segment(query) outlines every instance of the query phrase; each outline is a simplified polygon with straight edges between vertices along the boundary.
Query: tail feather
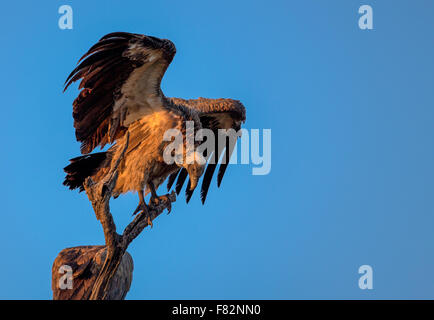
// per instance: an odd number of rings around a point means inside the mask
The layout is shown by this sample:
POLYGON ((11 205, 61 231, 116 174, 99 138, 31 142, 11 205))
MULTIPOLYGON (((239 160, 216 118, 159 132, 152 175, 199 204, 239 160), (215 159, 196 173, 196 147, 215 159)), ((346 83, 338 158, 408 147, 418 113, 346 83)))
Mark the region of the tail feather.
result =
POLYGON ((69 160, 70 164, 63 169, 67 174, 63 183, 63 184, 71 189, 79 188, 80 192, 84 190, 83 184, 86 178, 95 174, 101 166, 103 162, 107 157, 107 152, 99 152, 97 153, 89 154, 82 156, 77 157, 69 160))

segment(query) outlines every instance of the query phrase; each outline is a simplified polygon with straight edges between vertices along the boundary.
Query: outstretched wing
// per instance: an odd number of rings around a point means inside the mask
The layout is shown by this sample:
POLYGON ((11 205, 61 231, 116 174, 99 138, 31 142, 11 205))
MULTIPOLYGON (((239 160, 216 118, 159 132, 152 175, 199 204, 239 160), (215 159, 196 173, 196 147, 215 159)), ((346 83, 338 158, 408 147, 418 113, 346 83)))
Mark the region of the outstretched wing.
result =
POLYGON ((79 64, 71 73, 65 81, 65 91, 71 83, 81 79, 79 87, 81 91, 73 103, 73 116, 77 139, 81 143, 81 153, 88 153, 98 146, 102 148, 105 144, 110 143, 122 136, 130 124, 148 113, 157 111, 163 107, 164 101, 164 96, 160 88, 160 83, 165 72, 176 52, 175 46, 171 41, 143 35, 123 32, 116 32, 105 35, 79 60, 79 64))
MULTIPOLYGON (((215 140, 215 146, 214 150, 211 154, 207 155, 208 161, 207 167, 202 177, 201 194, 201 200, 204 204, 210 185, 211 181, 217 166, 220 158, 222 158, 217 177, 217 184, 219 188, 228 165, 230 158, 235 147, 235 141, 232 141, 225 135, 220 134, 219 129, 234 129, 237 133, 241 127, 241 124, 245 122, 246 116, 245 108, 240 101, 231 99, 209 99, 203 98, 186 100, 178 98, 169 98, 175 104, 181 104, 199 111, 199 115, 202 127, 210 129, 214 132, 215 140), (224 143, 218 142, 223 139, 224 143)), ((175 191, 179 194, 188 176, 186 169, 182 168, 175 172, 169 176, 167 188, 170 190, 176 179, 176 184, 175 191)), ((188 203, 193 193, 190 189, 190 182, 188 179, 188 184, 186 190, 186 201, 188 203)))

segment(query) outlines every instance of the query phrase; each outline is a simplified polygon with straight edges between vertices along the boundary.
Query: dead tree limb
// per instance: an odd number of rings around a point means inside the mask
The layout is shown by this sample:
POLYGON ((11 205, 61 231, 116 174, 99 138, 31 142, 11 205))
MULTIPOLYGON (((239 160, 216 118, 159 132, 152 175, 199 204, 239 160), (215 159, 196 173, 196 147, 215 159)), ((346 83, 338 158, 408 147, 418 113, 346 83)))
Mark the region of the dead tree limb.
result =
MULTIPOLYGON (((95 183, 90 177, 86 179, 84 186, 85 190, 94 210, 96 217, 100 222, 103 229, 105 240, 105 260, 103 266, 98 270, 98 274, 93 274, 93 284, 92 289, 87 291, 88 294, 78 297, 71 297, 75 299, 104 300, 113 299, 114 295, 110 292, 112 279, 114 278, 129 245, 148 225, 148 220, 143 212, 139 213, 125 229, 121 235, 117 234, 115 222, 111 213, 109 204, 118 176, 118 167, 123 158, 128 146, 129 136, 127 132, 126 144, 122 152, 112 168, 106 178, 99 183, 95 183)), ((173 191, 168 197, 167 201, 163 200, 156 205, 150 205, 150 219, 152 221, 166 209, 170 210, 172 202, 176 201, 176 197, 173 191)), ((55 280, 53 276, 53 288, 55 280)), ((53 266, 53 274, 54 276, 54 264, 53 266)))
MULTIPOLYGON (((92 291, 96 278, 101 270, 106 258, 106 248, 103 244, 93 246, 80 246, 63 249, 56 258, 53 264, 52 271, 52 283, 53 299, 60 300, 88 300, 92 291), (65 267, 69 269, 69 274, 66 273, 65 267), (71 281, 68 287, 68 280, 71 281)), ((110 282, 107 299, 114 300, 119 300, 124 299, 130 287, 132 281, 133 267, 133 261, 128 252, 125 252, 117 271, 110 282)))

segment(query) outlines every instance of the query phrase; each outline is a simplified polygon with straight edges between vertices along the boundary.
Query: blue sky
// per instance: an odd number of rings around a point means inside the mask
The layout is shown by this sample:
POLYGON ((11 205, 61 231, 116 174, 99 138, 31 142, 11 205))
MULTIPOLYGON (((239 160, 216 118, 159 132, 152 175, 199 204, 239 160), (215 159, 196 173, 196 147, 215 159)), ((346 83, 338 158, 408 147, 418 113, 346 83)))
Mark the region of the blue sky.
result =
MULTIPOLYGON (((145 230, 128 248, 135 262, 134 279, 127 299, 309 299, 434 298, 434 235, 432 228, 434 221, 434 148, 434 84, 433 1, 328 1, 299 0, 295 1, 56 1, 3 3, 1 12, 2 46, 0 53, 3 121, 0 130, 2 138, 1 228, 0 299, 51 299, 51 264, 60 250, 69 246, 103 244, 103 233, 85 195, 70 191, 62 185, 64 167, 68 159, 80 154, 72 126, 72 102, 77 93, 76 85, 62 95, 63 82, 81 55, 104 34, 115 31, 135 32, 171 39, 177 47, 177 53, 163 80, 162 88, 167 96, 186 97, 228 97, 241 100, 247 108, 246 128, 272 129, 272 169, 268 176, 252 176, 250 165, 230 165, 220 190, 213 184, 204 207, 196 194, 187 206, 182 195, 174 206, 172 214, 159 216, 152 230, 145 230), (364 4, 372 5, 374 13, 374 30, 359 30, 357 9, 364 4), (365 264, 371 265, 374 273, 374 290, 360 290, 358 286, 358 267, 365 264), (74 11, 73 30, 59 30, 57 9, 64 4, 71 5, 74 11)), ((137 195, 130 194, 112 202, 112 211, 120 228, 127 224, 137 203, 137 195)))

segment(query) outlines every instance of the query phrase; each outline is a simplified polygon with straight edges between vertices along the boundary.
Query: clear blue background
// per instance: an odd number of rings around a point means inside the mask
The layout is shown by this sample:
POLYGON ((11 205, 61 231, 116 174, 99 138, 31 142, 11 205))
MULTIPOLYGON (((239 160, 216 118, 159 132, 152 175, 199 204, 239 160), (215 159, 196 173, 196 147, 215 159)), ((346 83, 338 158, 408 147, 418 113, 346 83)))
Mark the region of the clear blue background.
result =
MULTIPOLYGON (((163 81, 163 89, 167 96, 187 97, 228 97, 240 99, 247 108, 247 128, 272 128, 272 170, 268 176, 253 176, 249 165, 230 166, 220 190, 214 184, 203 207, 196 193, 188 206, 182 196, 174 206, 173 214, 159 216, 153 229, 146 229, 128 248, 135 261, 134 280, 127 299, 167 299, 412 298, 434 298, 434 197, 434 110, 434 18, 434 3, 428 0, 410 1, 298 1, 57 1, 1 3, 1 45, 0 49, 2 117, 0 128, 2 146, 1 167, 0 298, 51 299, 51 265, 58 252, 66 247, 103 243, 103 234, 85 194, 69 191, 62 184, 64 167, 68 159, 80 154, 72 125, 72 102, 77 94, 76 85, 62 95, 62 84, 80 56, 104 34, 114 31, 138 32, 171 39, 176 45, 178 52, 163 81), (372 5, 374 12, 374 31, 363 31, 358 28, 358 7, 364 4, 372 5), (59 30, 57 9, 64 4, 70 4, 74 11, 74 30, 59 30), (358 267, 364 264, 372 265, 374 272, 374 290, 358 289, 358 267)), ((112 210, 120 229, 128 224, 138 196, 130 194, 112 202, 112 210)))

